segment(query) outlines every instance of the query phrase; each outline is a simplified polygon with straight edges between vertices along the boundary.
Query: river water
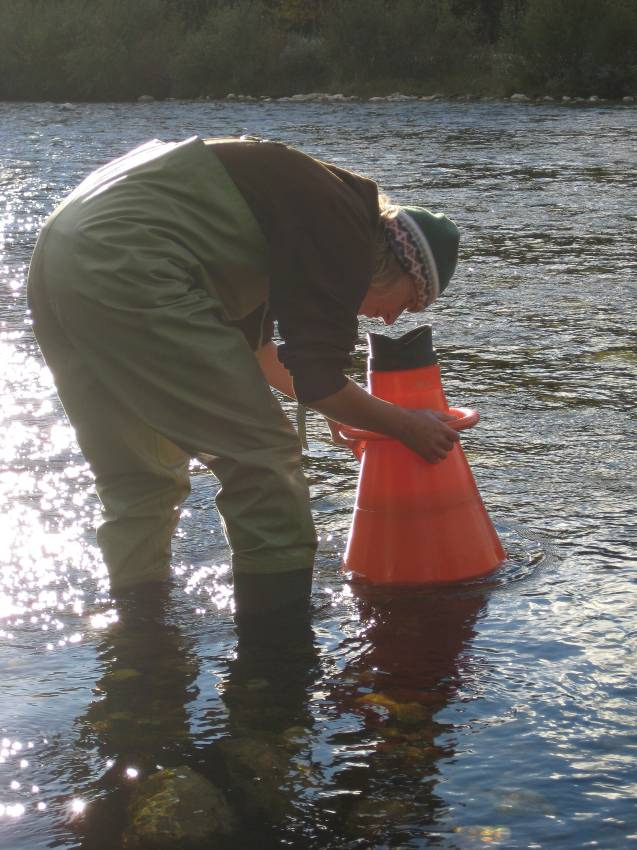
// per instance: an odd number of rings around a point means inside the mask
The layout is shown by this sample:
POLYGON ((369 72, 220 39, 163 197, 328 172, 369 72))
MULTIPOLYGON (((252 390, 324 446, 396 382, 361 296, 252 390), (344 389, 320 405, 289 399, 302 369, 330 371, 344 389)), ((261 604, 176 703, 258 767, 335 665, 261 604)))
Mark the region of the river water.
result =
MULTIPOLYGON (((121 847, 129 794, 158 767, 188 766, 220 784, 241 821, 227 847, 364 848, 625 848, 637 845, 637 617, 635 613, 636 464, 635 417, 635 273, 637 125, 632 107, 480 103, 250 104, 172 102, 134 105, 0 105, 0 342, 1 372, 0 579, 0 845, 6 850, 121 847), (372 591, 350 583, 339 567, 354 499, 358 462, 330 443, 318 417, 310 416, 306 466, 320 538, 311 636, 275 653, 238 651, 229 603, 228 554, 214 506, 215 481, 199 467, 174 545, 174 584, 165 598, 147 599, 142 613, 113 604, 92 531, 100 510, 85 466, 32 336, 25 307, 25 274, 38 229, 47 213, 90 169, 150 138, 177 139, 195 135, 253 134, 279 140, 374 177, 398 202, 421 202, 455 217, 463 233, 460 264, 450 288, 429 313, 449 401, 478 407, 483 419, 461 438, 481 493, 509 556, 490 580, 460 588, 409 593, 372 591)), ((354 375, 364 382, 365 331, 381 328, 363 322, 354 375)), ((411 315, 388 331, 398 336, 416 325, 411 315)))

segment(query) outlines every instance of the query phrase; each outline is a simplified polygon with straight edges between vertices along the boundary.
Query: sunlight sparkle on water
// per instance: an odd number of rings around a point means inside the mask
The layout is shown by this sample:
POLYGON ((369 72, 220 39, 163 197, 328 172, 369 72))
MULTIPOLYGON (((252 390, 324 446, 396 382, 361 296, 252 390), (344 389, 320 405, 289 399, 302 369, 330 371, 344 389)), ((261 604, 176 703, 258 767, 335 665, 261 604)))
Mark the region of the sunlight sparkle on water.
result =
POLYGON ((107 628, 114 623, 118 621, 118 615, 116 609, 112 609, 107 611, 96 614, 90 617, 90 624, 95 629, 103 629, 107 628))
POLYGON ((86 807, 86 802, 80 798, 76 798, 71 801, 70 808, 73 815, 76 816, 81 814, 85 811, 86 807))
POLYGON ((5 814, 9 817, 14 818, 18 818, 25 814, 26 808, 21 804, 13 804, 4 806, 0 805, 0 815, 5 814))

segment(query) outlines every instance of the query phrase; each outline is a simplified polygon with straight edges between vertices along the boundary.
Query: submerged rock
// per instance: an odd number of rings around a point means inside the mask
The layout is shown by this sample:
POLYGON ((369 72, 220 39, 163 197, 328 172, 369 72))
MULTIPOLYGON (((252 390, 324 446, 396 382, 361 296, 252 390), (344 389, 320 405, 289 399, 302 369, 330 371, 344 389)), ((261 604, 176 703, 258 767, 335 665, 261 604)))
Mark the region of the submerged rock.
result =
POLYGON ((346 829, 348 834, 371 840, 385 833, 388 829, 397 828, 404 824, 408 824, 414 820, 416 815, 413 805, 406 801, 393 798, 388 799, 359 797, 354 804, 346 822, 346 829))
POLYGON ((218 749, 222 755, 231 786, 238 792, 242 799, 241 809, 250 817, 261 817, 273 822, 281 820, 290 808, 291 801, 282 787, 285 781, 289 764, 287 753, 270 741, 248 738, 228 738, 219 742, 218 749))
POLYGON ((498 844, 511 838, 511 831, 507 826, 493 825, 469 825, 465 826, 455 826, 452 832, 476 840, 482 844, 498 844))
POLYGON ((309 729, 302 726, 295 726, 285 729, 281 736, 281 745, 287 750, 291 752, 295 752, 308 743, 311 734, 309 729))
POLYGON ((428 715, 424 707, 419 703, 414 701, 404 702, 399 702, 383 693, 378 692, 363 695, 357 698, 356 702, 361 705, 373 707, 379 707, 387 711, 390 717, 400 725, 411 727, 418 727, 425 723, 428 715))
POLYGON ((501 814, 509 814, 517 816, 524 813, 527 814, 553 816, 557 814, 557 810, 553 804, 545 797, 540 793, 523 789, 503 789, 497 793, 497 798, 496 809, 501 814))
POLYGON ((123 837, 123 846, 128 850, 174 850, 206 841, 216 835, 227 835, 235 829, 235 818, 222 792, 203 776, 185 766, 160 771, 139 784, 129 807, 129 822, 123 837))

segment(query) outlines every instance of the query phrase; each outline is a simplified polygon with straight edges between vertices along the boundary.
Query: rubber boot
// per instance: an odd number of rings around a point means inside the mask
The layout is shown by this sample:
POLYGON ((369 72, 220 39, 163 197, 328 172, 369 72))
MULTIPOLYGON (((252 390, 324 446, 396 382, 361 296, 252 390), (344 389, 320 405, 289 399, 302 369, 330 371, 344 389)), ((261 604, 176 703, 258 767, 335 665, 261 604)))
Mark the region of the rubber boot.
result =
POLYGON ((287 609, 307 612, 309 608, 312 580, 312 569, 305 569, 276 573, 235 573, 234 580, 235 618, 238 622, 248 617, 267 616, 287 609))

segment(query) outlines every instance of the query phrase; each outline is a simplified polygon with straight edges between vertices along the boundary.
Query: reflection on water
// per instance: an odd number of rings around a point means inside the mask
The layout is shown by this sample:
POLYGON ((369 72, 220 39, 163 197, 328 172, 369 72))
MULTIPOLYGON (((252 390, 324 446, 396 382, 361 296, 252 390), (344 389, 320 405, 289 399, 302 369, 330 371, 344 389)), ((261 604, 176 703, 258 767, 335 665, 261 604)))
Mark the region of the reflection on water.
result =
MULTIPOLYGON (((637 370, 634 326, 634 216, 627 206, 635 166, 634 111, 619 107, 572 109, 489 104, 325 105, 159 103, 144 105, 0 105, 0 130, 0 358, 1 362, 0 581, 0 845, 8 849, 133 847, 131 825, 140 793, 161 770, 201 779, 217 805, 220 847, 378 848, 581 847, 625 848, 637 842, 636 787, 635 469, 634 386, 637 370), (78 451, 34 343, 24 302, 26 267, 42 216, 92 167, 150 137, 179 138, 192 133, 250 133, 295 143, 309 152, 373 175, 400 201, 424 202, 453 214, 463 233, 459 271, 445 297, 429 312, 449 401, 479 407, 481 425, 463 436, 463 446, 509 559, 496 575, 464 587, 403 593, 349 584, 339 567, 354 498, 357 462, 330 444, 318 417, 310 417, 306 465, 320 537, 312 621, 264 641, 235 633, 230 611, 228 554, 213 503, 215 482, 198 466, 175 543, 174 584, 158 595, 111 600, 94 538, 97 505, 88 468, 78 451)), ((355 375, 364 381, 365 347, 355 355, 355 375)), ((403 334, 414 321, 406 316, 390 333, 403 334)))

